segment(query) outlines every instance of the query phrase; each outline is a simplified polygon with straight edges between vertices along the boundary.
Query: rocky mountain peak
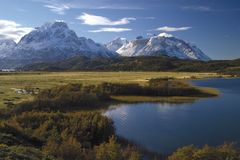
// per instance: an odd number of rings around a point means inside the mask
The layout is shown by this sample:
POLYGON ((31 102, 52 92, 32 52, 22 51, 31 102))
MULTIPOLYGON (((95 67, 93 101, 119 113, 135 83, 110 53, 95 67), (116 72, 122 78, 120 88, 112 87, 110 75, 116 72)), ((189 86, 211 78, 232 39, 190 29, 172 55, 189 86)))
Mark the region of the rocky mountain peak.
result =
POLYGON ((166 55, 172 57, 176 57, 181 59, 185 59, 200 60, 207 61, 211 59, 206 55, 198 48, 189 44, 183 40, 176 38, 169 34, 165 33, 162 33, 157 36, 153 36, 149 38, 145 38, 132 40, 128 43, 117 50, 118 53, 123 56, 130 56, 128 57, 135 56, 155 56, 166 55))
POLYGON ((105 45, 107 49, 108 48, 110 51, 114 51, 115 52, 116 51, 124 45, 128 43, 127 39, 125 38, 117 37, 119 38, 116 38, 112 41, 111 41, 105 45))

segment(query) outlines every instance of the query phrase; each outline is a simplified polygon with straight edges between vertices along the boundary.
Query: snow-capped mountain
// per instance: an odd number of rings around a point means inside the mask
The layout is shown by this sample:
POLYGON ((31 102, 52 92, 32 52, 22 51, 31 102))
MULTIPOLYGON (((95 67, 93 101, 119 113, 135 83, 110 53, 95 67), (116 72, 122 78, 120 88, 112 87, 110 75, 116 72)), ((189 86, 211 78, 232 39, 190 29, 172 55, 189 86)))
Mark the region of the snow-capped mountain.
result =
POLYGON ((0 39, 0 59, 10 56, 10 53, 11 55, 13 51, 16 46, 16 43, 12 40, 4 39, 0 39))
MULTIPOLYGON (((124 45, 119 49, 116 52, 120 54, 122 56, 126 56, 130 57, 133 56, 137 56, 136 53, 138 53, 143 47, 147 45, 148 41, 148 39, 143 39, 144 38, 140 39, 137 39, 129 41, 130 42, 124 45)), ((147 52, 145 55, 148 54, 147 52)))
POLYGON ((56 22, 52 23, 47 23, 42 26, 37 28, 22 38, 15 48, 14 53, 14 59, 26 59, 42 61, 48 60, 58 60, 70 57, 77 55, 81 55, 89 57, 94 57, 98 56, 107 57, 117 56, 118 54, 114 52, 110 51, 102 45, 96 43, 92 40, 84 37, 78 37, 74 31, 69 29, 66 23, 62 22, 56 22))
POLYGON ((114 39, 115 40, 108 42, 106 45, 105 43, 105 47, 109 49, 111 51, 115 52, 124 45, 128 43, 128 42, 126 38, 120 38, 121 37, 114 39))
POLYGON ((11 40, 0 40, 0 68, 9 68, 20 67, 27 64, 39 62, 49 62, 62 60, 79 55, 91 58, 98 57, 106 57, 110 58, 119 56, 149 56, 166 55, 183 59, 210 60, 210 58, 203 53, 200 49, 195 46, 185 42, 183 40, 176 38, 169 34, 162 33, 157 36, 153 36, 149 38, 144 38, 139 36, 134 40, 129 41, 124 38, 118 38, 107 44, 103 45, 96 43, 92 40, 84 37, 78 37, 74 31, 68 28, 67 24, 63 22, 54 22, 52 23, 48 23, 36 28, 32 31, 24 36, 17 44, 11 40))
POLYGON ((158 34, 160 35, 144 39, 137 39, 130 41, 117 50, 116 52, 123 56, 150 56, 167 55, 171 57, 176 57, 182 59, 187 59, 200 60, 207 61, 211 59, 206 55, 198 48, 180 39, 176 38, 169 34, 165 33, 158 34))

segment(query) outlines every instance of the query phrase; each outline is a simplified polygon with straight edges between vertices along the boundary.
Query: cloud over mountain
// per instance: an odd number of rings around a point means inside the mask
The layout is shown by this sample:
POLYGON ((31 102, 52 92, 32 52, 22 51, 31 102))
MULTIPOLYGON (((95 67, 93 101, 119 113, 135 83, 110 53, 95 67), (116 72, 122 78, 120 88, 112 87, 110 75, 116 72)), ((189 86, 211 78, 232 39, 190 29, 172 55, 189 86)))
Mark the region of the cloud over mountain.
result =
POLYGON ((82 15, 78 16, 77 19, 82 21, 83 24, 90 25, 98 25, 109 26, 113 26, 129 24, 131 20, 132 21, 137 19, 132 17, 127 17, 114 21, 109 19, 109 18, 101 16, 89 14, 87 13, 82 13, 82 15))
POLYGON ((43 5, 46 7, 50 9, 51 11, 60 15, 64 15, 66 10, 69 10, 70 8, 71 7, 66 4, 46 4, 48 5, 43 5))
POLYGON ((0 39, 10 39, 16 41, 14 42, 18 42, 22 36, 30 32, 35 29, 28 27, 24 27, 20 24, 19 24, 14 21, 0 19, 0 39))
POLYGON ((156 29, 158 31, 169 32, 184 31, 191 29, 191 27, 175 27, 163 26, 165 27, 160 27, 156 29))
POLYGON ((127 28, 102 28, 94 30, 90 30, 88 31, 94 33, 105 32, 121 32, 130 31, 133 29, 127 28))

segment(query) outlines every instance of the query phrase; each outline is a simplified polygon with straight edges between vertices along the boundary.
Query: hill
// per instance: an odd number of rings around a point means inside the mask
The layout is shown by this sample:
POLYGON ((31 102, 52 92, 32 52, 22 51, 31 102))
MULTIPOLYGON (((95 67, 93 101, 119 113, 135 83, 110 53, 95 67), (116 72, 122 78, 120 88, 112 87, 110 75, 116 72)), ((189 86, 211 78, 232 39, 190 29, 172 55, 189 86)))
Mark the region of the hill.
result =
POLYGON ((28 65, 20 69, 27 71, 175 71, 198 72, 215 72, 233 74, 240 74, 240 59, 232 60, 215 60, 204 62, 206 61, 190 60, 181 60, 181 59, 164 56, 159 56, 155 57, 151 56, 129 57, 105 58, 101 57, 91 58, 81 56, 77 56, 68 59, 56 62, 50 63, 40 63, 36 64, 28 65))

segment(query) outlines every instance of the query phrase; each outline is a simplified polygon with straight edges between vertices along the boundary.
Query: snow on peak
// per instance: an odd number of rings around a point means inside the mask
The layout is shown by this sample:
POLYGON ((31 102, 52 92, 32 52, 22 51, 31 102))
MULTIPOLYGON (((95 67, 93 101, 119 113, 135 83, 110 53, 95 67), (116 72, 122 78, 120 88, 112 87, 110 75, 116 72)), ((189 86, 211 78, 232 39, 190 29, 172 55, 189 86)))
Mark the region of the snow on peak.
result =
POLYGON ((16 44, 16 42, 10 39, 0 39, 0 44, 1 46, 5 45, 8 46, 6 45, 11 46, 15 46, 16 44))
POLYGON ((123 41, 126 41, 128 39, 124 38, 119 38, 123 41))
POLYGON ((15 47, 16 46, 16 42, 12 40, 8 39, 0 39, 0 58, 4 58, 10 55, 15 47))
POLYGON ((47 23, 46 23, 40 27, 38 27, 34 30, 28 34, 23 37, 17 45, 18 49, 27 49, 27 50, 31 48, 34 50, 40 50, 46 48, 48 49, 53 48, 67 48, 69 49, 78 48, 79 44, 78 43, 78 38, 75 32, 69 29, 66 23, 62 22, 49 22, 47 23))
POLYGON ((168 38, 173 37, 173 35, 166 33, 161 33, 157 36, 162 37, 164 37, 168 38))
POLYGON ((107 49, 108 48, 110 51, 114 51, 114 52, 118 50, 120 48, 128 43, 127 39, 125 38, 117 37, 119 38, 116 38, 112 41, 109 42, 105 45, 107 49))
POLYGON ((65 22, 61 21, 56 21, 52 22, 47 22, 41 26, 36 28, 39 29, 44 30, 52 28, 57 28, 68 29, 68 26, 65 22))
POLYGON ((78 37, 76 33, 68 27, 68 26, 65 22, 59 21, 49 22, 37 28, 22 38, 15 48, 15 54, 16 58, 21 59, 36 59, 40 61, 53 60, 57 60, 79 55, 90 57, 94 57, 99 56, 107 57, 116 56, 117 53, 109 51, 108 49, 90 39, 83 37, 78 37))
POLYGON ((180 39, 175 38, 171 38, 174 36, 166 33, 162 33, 157 36, 153 36, 149 38, 137 39, 131 41, 117 50, 117 54, 118 53, 123 56, 153 56, 166 55, 172 57, 176 57, 182 59, 188 59, 201 60, 206 61, 211 59, 206 55, 198 48, 195 46, 193 46, 180 39))

